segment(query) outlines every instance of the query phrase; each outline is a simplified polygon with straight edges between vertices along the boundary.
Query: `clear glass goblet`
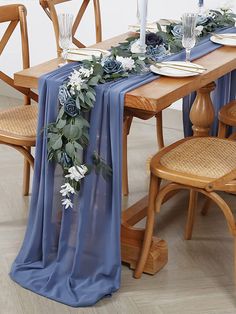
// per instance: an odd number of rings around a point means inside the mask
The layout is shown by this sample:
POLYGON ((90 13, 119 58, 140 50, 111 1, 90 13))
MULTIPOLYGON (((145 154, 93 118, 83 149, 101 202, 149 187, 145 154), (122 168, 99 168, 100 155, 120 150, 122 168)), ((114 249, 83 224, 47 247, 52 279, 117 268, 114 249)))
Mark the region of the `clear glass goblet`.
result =
POLYGON ((62 49, 62 53, 61 55, 64 61, 63 64, 65 64, 67 63, 67 59, 68 51, 70 47, 72 44, 72 34, 73 18, 73 14, 67 13, 63 13, 58 15, 59 31, 59 44, 62 49))
POLYGON ((193 13, 185 13, 182 17, 183 32, 182 43, 182 44, 186 51, 186 62, 190 62, 190 59, 191 49, 195 46, 196 42, 196 30, 197 14, 193 13))

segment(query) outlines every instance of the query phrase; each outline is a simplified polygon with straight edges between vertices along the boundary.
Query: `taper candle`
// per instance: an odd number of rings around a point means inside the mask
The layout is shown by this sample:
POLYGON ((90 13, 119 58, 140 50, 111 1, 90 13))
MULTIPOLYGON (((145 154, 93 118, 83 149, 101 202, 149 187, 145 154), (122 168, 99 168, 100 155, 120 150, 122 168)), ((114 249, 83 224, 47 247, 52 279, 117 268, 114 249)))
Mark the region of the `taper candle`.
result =
POLYGON ((148 0, 139 0, 140 18, 141 23, 140 28, 140 51, 141 53, 145 53, 146 51, 146 46, 145 42, 146 36, 146 32, 147 14, 147 10, 148 0))
POLYGON ((201 7, 205 6, 204 5, 204 0, 199 0, 198 2, 198 6, 201 7))

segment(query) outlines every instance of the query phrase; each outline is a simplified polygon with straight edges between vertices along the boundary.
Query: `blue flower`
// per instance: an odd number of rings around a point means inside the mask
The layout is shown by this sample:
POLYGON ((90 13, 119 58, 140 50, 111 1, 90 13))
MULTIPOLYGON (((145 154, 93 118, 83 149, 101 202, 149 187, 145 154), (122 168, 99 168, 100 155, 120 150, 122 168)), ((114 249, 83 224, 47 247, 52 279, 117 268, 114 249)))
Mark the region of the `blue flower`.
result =
POLYGON ((68 98, 71 98, 71 96, 68 90, 67 89, 66 85, 61 85, 59 89, 59 91, 58 98, 61 105, 64 105, 67 101, 68 98))
POLYGON ((66 152, 62 152, 60 162, 61 165, 66 168, 70 168, 73 164, 73 163, 72 159, 68 156, 66 152))
POLYGON ((79 111, 76 105, 76 101, 72 98, 68 98, 64 104, 64 110, 69 116, 74 117, 78 115, 79 111))
POLYGON ((145 41, 147 46, 151 46, 155 47, 161 45, 163 42, 163 38, 159 35, 158 35, 155 33, 154 33, 151 32, 146 34, 146 38, 145 41))
POLYGON ((183 26, 181 25, 175 25, 171 31, 171 32, 174 36, 174 37, 178 38, 182 38, 183 34, 183 26))
POLYGON ((161 45, 157 47, 148 46, 146 52, 147 56, 151 59, 155 61, 157 61, 164 58, 167 54, 167 51, 164 45, 161 45))
POLYGON ((210 16, 198 15, 196 24, 197 26, 201 25, 204 26, 209 23, 212 19, 210 16))
POLYGON ((123 70, 122 63, 118 61, 115 59, 113 59, 109 58, 105 60, 103 64, 103 68, 105 73, 110 74, 120 73, 124 71, 123 70))

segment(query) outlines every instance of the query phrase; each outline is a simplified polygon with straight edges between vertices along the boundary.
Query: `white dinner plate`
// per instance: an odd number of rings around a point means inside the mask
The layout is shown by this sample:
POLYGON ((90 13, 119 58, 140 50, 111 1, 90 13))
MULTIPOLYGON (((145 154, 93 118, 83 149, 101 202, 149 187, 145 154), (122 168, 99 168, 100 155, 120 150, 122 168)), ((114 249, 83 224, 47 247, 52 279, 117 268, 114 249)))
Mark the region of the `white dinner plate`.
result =
POLYGON ((236 34, 229 33, 227 33, 222 34, 218 34, 221 35, 225 36, 226 38, 221 39, 216 36, 214 36, 214 35, 210 37, 210 40, 215 43, 223 45, 228 46, 236 47, 236 34), (235 37, 235 39, 233 38, 227 38, 227 35, 228 36, 235 37))
POLYGON ((97 58, 98 58, 102 55, 101 54, 105 57, 110 55, 110 52, 106 50, 101 49, 85 48, 76 48, 74 49, 70 49, 68 52, 67 56, 67 60, 73 61, 92 60, 92 56, 94 56, 97 58))
POLYGON ((150 68, 151 71, 156 74, 173 77, 186 77, 195 76, 203 73, 205 70, 201 65, 194 63, 190 62, 192 63, 181 61, 172 61, 168 62, 162 62, 163 65, 167 65, 165 67, 163 67, 159 68, 154 65, 151 65, 150 68), (170 67, 168 67, 168 63, 169 65, 170 63, 176 66, 177 67, 182 65, 183 66, 188 66, 193 67, 193 68, 189 68, 189 72, 187 69, 178 69, 170 67), (191 72, 196 70, 194 68, 201 68, 201 70, 197 70, 196 72, 191 72))

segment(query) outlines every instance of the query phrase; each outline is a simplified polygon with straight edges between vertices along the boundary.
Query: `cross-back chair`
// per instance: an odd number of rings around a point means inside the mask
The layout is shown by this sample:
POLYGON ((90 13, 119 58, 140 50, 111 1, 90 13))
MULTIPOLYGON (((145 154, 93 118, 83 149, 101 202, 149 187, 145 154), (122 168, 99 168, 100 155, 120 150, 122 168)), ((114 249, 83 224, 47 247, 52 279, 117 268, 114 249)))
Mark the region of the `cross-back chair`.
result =
MULTIPOLYGON (((56 9, 56 5, 59 4, 70 1, 72 0, 40 0, 40 4, 46 13, 48 17, 52 20, 56 41, 57 49, 58 56, 60 56, 62 50, 59 45, 59 29, 58 18, 56 9)), ((85 46, 85 45, 78 40, 75 36, 75 34, 79 26, 88 6, 91 1, 92 0, 83 0, 74 22, 72 30, 72 40, 75 45, 80 48, 86 47, 85 46)), ((101 18, 100 5, 99 0, 93 0, 94 11, 95 21, 96 41, 97 43, 102 41, 102 29, 101 18)))
POLYGON ((217 204, 220 209, 223 213, 229 228, 230 233, 234 238, 234 268, 236 277, 236 223, 232 212, 230 208, 217 191, 236 192, 236 142, 230 139, 223 139, 212 137, 191 137, 179 141, 163 149, 153 157, 150 165, 151 173, 149 192, 149 201, 145 233, 143 244, 139 260, 134 275, 135 278, 140 278, 147 260, 149 250, 151 245, 155 216, 155 212, 159 212, 162 203, 166 196, 177 190, 186 189, 190 191, 190 197, 187 220, 185 231, 185 240, 191 240, 198 194, 201 193, 217 204), (162 179, 166 180, 170 182, 160 189, 160 184, 162 179))
MULTIPOLYGON (((36 138, 37 114, 37 104, 31 105, 31 99, 38 101, 38 95, 37 95, 29 89, 15 86, 14 84, 14 80, 5 73, 0 70, 0 79, 24 95, 24 105, 12 107, 8 109, 0 111, 0 144, 4 144, 16 149, 24 156, 24 167, 23 190, 23 195, 28 195, 29 191, 30 171, 30 166, 34 166, 34 159, 31 153, 31 147, 35 146, 36 138)), ((20 4, 13 4, 11 5, 0 6, 0 24, 5 23, 9 23, 0 42, 0 55, 1 55, 16 27, 20 24, 22 59, 23 69, 30 67, 29 50, 26 16, 26 8, 20 4)))
MULTIPOLYGON (((219 123, 219 127, 218 136, 221 138, 226 138, 227 136, 228 127, 230 126, 235 127, 236 125, 236 100, 234 100, 232 101, 221 108, 218 115, 219 123)), ((236 132, 234 132, 228 137, 232 139, 236 139, 236 132)))

